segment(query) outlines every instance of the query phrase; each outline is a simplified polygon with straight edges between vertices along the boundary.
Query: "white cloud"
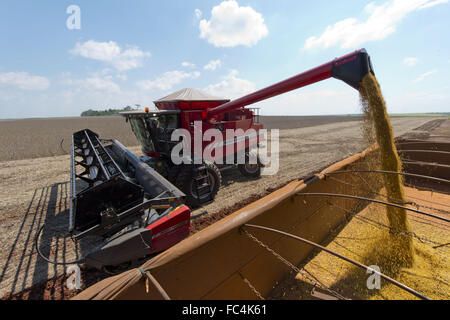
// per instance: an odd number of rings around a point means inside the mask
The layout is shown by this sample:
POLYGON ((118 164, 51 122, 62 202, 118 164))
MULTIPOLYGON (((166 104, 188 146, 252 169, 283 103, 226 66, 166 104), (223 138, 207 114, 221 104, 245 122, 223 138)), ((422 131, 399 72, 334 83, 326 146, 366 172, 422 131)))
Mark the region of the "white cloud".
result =
MULTIPOLYGON (((76 94, 81 94, 87 95, 90 93, 97 92, 120 93, 121 91, 120 86, 113 81, 114 76, 101 76, 97 74, 89 76, 83 79, 77 78, 73 78, 71 73, 63 73, 61 77, 60 85, 61 84, 70 88, 64 90, 75 90, 76 94)), ((116 75, 115 78, 126 80, 126 75, 116 75)))
POLYGON ((0 73, 0 86, 11 87, 18 88, 24 90, 43 90, 47 89, 50 85, 50 81, 46 78, 41 76, 37 76, 31 75, 26 72, 10 72, 6 73, 0 73))
POLYGON ((445 2, 440 0, 435 1, 425 0, 392 0, 384 3, 378 6, 372 2, 365 7, 364 12, 371 14, 366 21, 359 21, 355 18, 348 18, 337 22, 333 25, 329 25, 323 33, 318 37, 313 36, 307 39, 303 48, 307 50, 319 47, 327 48, 333 46, 338 45, 342 48, 352 48, 369 41, 381 40, 395 32, 397 24, 409 14, 410 12, 430 7, 445 2))
POLYGON ((151 56, 150 52, 144 52, 135 46, 129 47, 124 51, 115 41, 103 42, 99 42, 92 40, 90 40, 83 43, 77 43, 70 53, 90 59, 92 59, 101 61, 112 64, 118 71, 125 71, 136 68, 141 67, 144 58, 151 56))
POLYGON ((60 77, 59 84, 65 86, 64 90, 67 90, 77 92, 77 94, 82 94, 89 95, 89 93, 102 93, 106 92, 111 93, 120 93, 121 89, 119 85, 113 79, 118 79, 123 81, 127 80, 127 76, 123 74, 108 75, 103 72, 106 70, 102 70, 102 71, 94 73, 90 75, 85 78, 78 78, 74 77, 72 73, 68 72, 62 73, 60 77))
POLYGON ((432 1, 425 4, 419 7, 419 11, 420 10, 432 7, 436 5, 441 4, 447 3, 450 1, 448 0, 434 0, 436 1, 432 1))
POLYGON ((375 10, 377 7, 375 3, 373 2, 368 3, 365 7, 363 11, 369 14, 372 14, 375 10))
POLYGON ((204 66, 204 69, 207 70, 215 71, 216 69, 217 68, 221 66, 221 60, 219 59, 215 60, 211 60, 208 64, 204 66))
POLYGON ((114 82, 111 79, 107 78, 98 78, 94 77, 92 78, 88 78, 84 80, 84 84, 83 84, 86 89, 99 91, 112 92, 110 93, 116 92, 120 92, 120 87, 114 82))
POLYGON ((239 78, 237 77, 238 71, 233 69, 229 74, 225 76, 221 82, 207 86, 204 90, 211 94, 219 97, 228 98, 237 98, 249 93, 255 91, 255 87, 254 83, 248 80, 239 78))
POLYGON ((182 64, 183 67, 194 68, 195 66, 196 65, 190 62, 185 61, 186 62, 182 62, 181 66, 182 64))
POLYGON ((195 9, 194 13, 196 18, 197 19, 201 19, 202 15, 202 11, 199 9, 195 9))
POLYGON ((153 80, 144 80, 137 82, 137 85, 140 89, 145 90, 159 89, 160 90, 168 90, 185 79, 195 79, 200 76, 200 72, 196 71, 192 72, 185 72, 176 70, 167 72, 166 72, 161 76, 153 80))
POLYGON ((421 75, 412 82, 417 83, 423 81, 426 77, 430 77, 429 76, 437 73, 437 70, 433 70, 429 71, 421 75))
POLYGON ((405 64, 409 67, 413 67, 413 66, 417 65, 418 61, 418 59, 414 57, 408 57, 403 60, 404 64, 405 64))
POLYGON ((232 0, 222 2, 218 5, 213 7, 210 20, 202 19, 199 24, 200 34, 200 38, 206 39, 210 43, 217 47, 232 47, 240 45, 244 45, 250 47, 256 44, 257 42, 268 34, 268 29, 261 14, 257 12, 250 6, 244 7, 240 7, 238 3, 232 0))
POLYGON ((77 43, 71 51, 72 54, 79 55, 86 58, 98 60, 103 61, 112 61, 118 57, 121 53, 121 49, 116 43, 112 41, 106 42, 99 42, 92 40, 90 40, 83 43, 77 43))

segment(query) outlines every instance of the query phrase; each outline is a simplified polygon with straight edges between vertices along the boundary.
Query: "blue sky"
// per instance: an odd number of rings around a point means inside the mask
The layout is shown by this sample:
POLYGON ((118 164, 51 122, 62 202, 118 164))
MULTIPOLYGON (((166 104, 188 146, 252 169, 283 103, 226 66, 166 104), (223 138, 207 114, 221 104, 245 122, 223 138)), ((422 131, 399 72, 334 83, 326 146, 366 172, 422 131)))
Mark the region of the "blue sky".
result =
MULTIPOLYGON (((450 69, 450 45, 448 41, 450 26, 450 4, 448 0, 300 1, 240 0, 218 1, 82 0, 61 1, 1 0, 0 5, 0 118, 77 116, 85 109, 119 108, 129 105, 153 106, 152 101, 184 87, 199 88, 217 96, 235 98, 284 79, 365 46, 370 55, 390 112, 397 113, 430 112, 449 112, 450 92, 448 77, 450 69), (80 29, 69 29, 67 7, 74 4, 80 8, 80 29)), ((260 103, 263 115, 302 115, 359 113, 357 91, 337 80, 330 79, 260 103)))

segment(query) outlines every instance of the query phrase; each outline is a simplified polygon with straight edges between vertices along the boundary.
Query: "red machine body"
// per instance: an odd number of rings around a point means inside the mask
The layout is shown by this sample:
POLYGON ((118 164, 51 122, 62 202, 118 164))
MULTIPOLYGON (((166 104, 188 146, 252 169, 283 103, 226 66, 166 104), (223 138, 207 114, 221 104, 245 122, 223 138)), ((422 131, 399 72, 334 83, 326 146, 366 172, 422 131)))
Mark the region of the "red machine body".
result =
MULTIPOLYGON (((248 149, 256 145, 263 139, 260 130, 264 126, 257 122, 257 117, 253 110, 245 108, 234 108, 225 112, 211 117, 205 118, 209 110, 213 110, 230 101, 229 99, 223 99, 211 96, 199 90, 187 88, 154 102, 156 107, 163 112, 179 112, 179 127, 188 130, 192 139, 191 144, 193 153, 198 153, 199 150, 194 150, 194 140, 196 136, 203 135, 208 129, 218 129, 222 134, 222 142, 219 144, 213 137, 210 142, 201 140, 203 143, 201 151, 205 150, 208 145, 216 143, 218 149, 222 144, 222 158, 235 154, 244 149, 248 149), (236 135, 231 137, 227 135, 227 130, 232 130, 236 135), (246 131, 252 128, 254 131, 246 131), (195 127, 195 123, 200 126, 195 127)), ((221 162, 213 150, 211 153, 201 155, 207 160, 214 162, 221 162)), ((148 156, 155 156, 155 152, 150 152, 143 150, 148 156)))
POLYGON ((172 246, 188 236, 190 231, 190 209, 185 204, 177 208, 164 217, 147 226, 145 229, 151 230, 152 236, 150 247, 151 248, 149 253, 154 253, 162 251, 172 246))
POLYGON ((361 79, 368 73, 373 71, 369 56, 365 50, 361 49, 302 73, 232 101, 212 96, 200 90, 192 89, 183 89, 154 102, 158 111, 139 112, 139 111, 122 113, 130 122, 133 130, 142 147, 142 151, 148 156, 141 159, 161 174, 186 194, 190 205, 201 205, 213 200, 221 183, 220 171, 236 165, 244 176, 258 178, 261 174, 263 165, 257 156, 256 161, 250 160, 255 153, 252 149, 259 146, 264 137, 263 125, 259 121, 259 115, 254 112, 258 108, 247 108, 257 102, 333 77, 341 80, 358 90, 361 79), (175 129, 185 129, 189 134, 183 141, 189 138, 192 158, 182 162, 173 161, 172 152, 179 141, 172 141, 175 129), (214 133, 208 129, 216 129, 214 133), (205 133, 210 135, 205 139, 205 133))

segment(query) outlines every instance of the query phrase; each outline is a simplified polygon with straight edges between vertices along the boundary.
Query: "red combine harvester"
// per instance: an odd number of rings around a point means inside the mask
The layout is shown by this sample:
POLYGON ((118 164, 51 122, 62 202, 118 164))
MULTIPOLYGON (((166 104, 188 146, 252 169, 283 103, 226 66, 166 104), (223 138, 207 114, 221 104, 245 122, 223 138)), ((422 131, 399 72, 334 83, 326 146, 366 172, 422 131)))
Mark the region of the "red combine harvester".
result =
POLYGON ((140 159, 157 171, 186 194, 187 203, 191 206, 200 206, 213 200, 221 184, 221 171, 236 165, 244 176, 256 178, 260 176, 262 165, 257 156, 250 156, 262 140, 261 130, 263 126, 259 121, 259 116, 251 109, 245 107, 255 103, 314 83, 332 77, 342 80, 351 86, 357 89, 363 76, 373 71, 368 54, 362 49, 273 85, 232 101, 211 96, 199 90, 193 89, 183 89, 154 102, 158 111, 139 111, 122 113, 131 124, 132 130, 140 143, 145 156, 140 159), (171 137, 174 130, 182 128, 188 131, 191 138, 192 158, 204 159, 201 164, 187 163, 180 165, 174 163, 171 158, 172 148, 180 141, 172 141, 171 137), (212 149, 223 147, 218 157, 214 151, 206 155, 202 153, 210 145, 214 145, 214 141, 204 141, 201 150, 196 150, 194 140, 196 130, 202 134, 209 129, 219 129, 222 133, 222 141, 212 149), (225 134, 228 129, 234 130, 241 129, 243 131, 235 131, 236 135, 231 138, 225 134), (200 129, 195 126, 195 122, 201 123, 200 129), (250 134, 246 131, 253 128, 250 134))
MULTIPOLYGON (((199 206, 213 200, 221 184, 220 171, 231 166, 223 159, 230 157, 236 161, 240 153, 245 162, 236 164, 243 175, 257 178, 261 171, 261 162, 249 162, 261 140, 262 125, 253 111, 246 106, 331 77, 338 78, 358 90, 361 79, 368 73, 373 71, 368 53, 362 49, 238 99, 231 101, 211 96, 198 90, 188 89, 180 91, 154 102, 159 111, 129 112, 123 113, 142 147, 145 156, 137 157, 116 140, 100 139, 98 135, 87 128, 73 134, 71 165, 71 200, 69 230, 73 240, 82 240, 89 235, 101 238, 102 243, 76 261, 61 264, 84 262, 97 268, 114 268, 125 265, 135 265, 141 260, 166 249, 189 235, 190 209, 185 204, 199 206), (203 133, 209 129, 217 129, 223 134, 222 155, 214 153, 197 163, 205 151, 214 141, 203 142, 199 151, 192 142, 191 156, 186 163, 175 164, 170 155, 179 141, 172 141, 172 134, 175 129, 185 129, 194 140, 196 129, 203 133), (229 139, 226 135, 227 129, 242 129, 241 134, 229 139), (254 138, 244 132, 249 129, 255 130, 254 138)), ((40 255, 50 263, 59 263, 51 260, 40 255)))

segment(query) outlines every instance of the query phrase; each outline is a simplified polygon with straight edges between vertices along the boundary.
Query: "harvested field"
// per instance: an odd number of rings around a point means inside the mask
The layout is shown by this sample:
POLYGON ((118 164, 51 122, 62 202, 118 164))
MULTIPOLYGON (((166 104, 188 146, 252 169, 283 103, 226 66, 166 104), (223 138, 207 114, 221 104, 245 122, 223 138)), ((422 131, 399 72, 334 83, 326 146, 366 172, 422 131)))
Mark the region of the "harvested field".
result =
MULTIPOLYGON (((31 286, 63 274, 64 267, 50 265, 38 258, 32 243, 37 230, 45 222, 51 222, 56 229, 60 224, 67 225, 68 203, 69 155, 51 157, 0 162, 0 217, 2 252, 0 270, 0 297, 9 292, 17 293, 31 286)), ((217 213, 224 215, 244 204, 249 199, 260 199, 264 194, 289 182, 362 150, 366 147, 360 131, 360 122, 352 121, 327 124, 313 127, 280 130, 280 170, 277 175, 263 177, 255 181, 245 179, 235 169, 223 173, 223 187, 219 192, 215 202, 193 212, 193 216, 204 214, 213 215, 217 213)), ((40 247, 43 252, 50 254, 52 260, 57 256, 58 260, 69 261, 76 258, 73 244, 67 239, 54 239, 49 231, 41 240, 40 247)), ((392 118, 395 135, 400 135, 420 126, 426 131, 425 123, 434 119, 426 118, 408 118, 392 118)), ((85 123, 80 129, 87 127, 98 131, 103 137, 103 132, 85 123)), ((80 243, 77 253, 81 255, 86 248, 80 243)), ((66 295, 62 291, 59 295, 45 296, 45 298, 57 298, 66 295)), ((104 137, 116 137, 121 140, 117 133, 105 134, 104 137)), ((131 151, 139 154, 139 147, 132 147, 131 151)), ((119 130, 119 127, 109 126, 111 131, 119 130)), ((59 147, 60 140, 56 139, 54 148, 59 147)), ((121 119, 129 134, 128 125, 121 119)), ((74 130, 68 128, 69 136, 74 130)), ((5 122, 0 122, 1 129, 5 122)), ((43 292, 39 297, 44 298, 43 292)), ((201 225, 196 230, 205 226, 201 225)))
POLYGON ((122 117, 110 116, 112 117, 98 117, 54 118, 32 119, 8 120, 0 120, 0 145, 3 151, 0 156, 0 161, 27 159, 46 157, 68 154, 71 146, 71 136, 76 131, 88 128, 98 133, 104 137, 113 137, 119 140, 126 146, 134 146, 139 144, 130 129, 129 124, 125 122, 122 117))
MULTIPOLYGON (((118 140, 127 147, 139 145, 130 128, 129 124, 125 122, 124 118, 119 116, 112 116, 110 117, 85 117, 63 118, 26 119, 14 120, 0 120, 0 147, 3 151, 0 155, 0 161, 16 160, 47 157, 67 154, 70 149, 71 139, 72 133, 83 129, 88 128, 96 132, 102 137, 114 138, 118 140)), ((267 129, 277 128, 282 129, 303 128, 334 123, 357 121, 362 117, 354 116, 295 116, 291 117, 285 116, 261 116, 260 121, 264 124, 267 129)))

